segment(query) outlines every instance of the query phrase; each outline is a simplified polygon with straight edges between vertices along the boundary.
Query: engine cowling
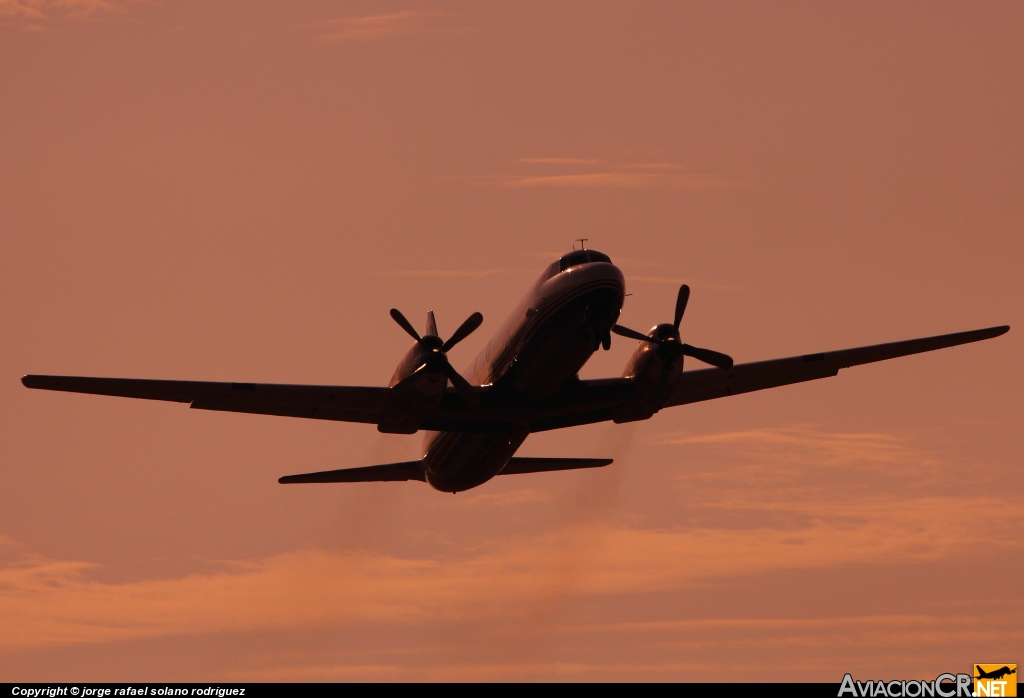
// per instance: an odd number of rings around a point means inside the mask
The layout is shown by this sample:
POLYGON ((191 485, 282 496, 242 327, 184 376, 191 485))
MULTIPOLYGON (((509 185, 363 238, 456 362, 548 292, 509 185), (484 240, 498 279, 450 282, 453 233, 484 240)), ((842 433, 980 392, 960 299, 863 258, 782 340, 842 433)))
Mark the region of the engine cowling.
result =
POLYGON ((682 370, 683 356, 690 356, 716 367, 726 369, 733 365, 732 358, 722 353, 682 343, 680 338, 679 327, 687 305, 690 293, 689 285, 684 284, 679 287, 675 307, 674 322, 656 325, 647 335, 617 324, 612 327, 612 333, 639 340, 639 344, 627 365, 623 375, 634 380, 635 389, 631 397, 612 418, 618 423, 646 419, 661 409, 667 401, 674 383, 679 380, 682 370))
POLYGON ((440 404, 450 379, 466 402, 473 403, 478 398, 474 389, 448 362, 447 351, 482 324, 483 316, 476 312, 468 318, 445 343, 438 335, 433 311, 428 312, 426 335, 421 337, 397 309, 392 309, 391 316, 416 340, 400 361, 389 383, 392 406, 378 425, 378 431, 389 433, 413 433, 417 431, 421 415, 440 404))
MULTIPOLYGON (((657 343, 653 341, 641 341, 627 363, 622 376, 633 380, 635 387, 632 396, 622 405, 613 418, 614 422, 621 423, 648 419, 664 406, 673 385, 681 376, 683 365, 683 357, 671 344, 657 343)), ((678 332, 674 326, 666 323, 653 328, 647 335, 653 339, 664 340, 674 336, 678 343, 678 332)))
MULTIPOLYGON (((387 433, 414 433, 418 428, 419 414, 439 405, 448 384, 448 378, 439 370, 430 370, 429 365, 432 352, 429 348, 424 347, 421 341, 413 344, 400 361, 388 385, 393 399, 393 405, 378 426, 379 431, 387 433)), ((429 335, 422 340, 432 339, 429 335)))

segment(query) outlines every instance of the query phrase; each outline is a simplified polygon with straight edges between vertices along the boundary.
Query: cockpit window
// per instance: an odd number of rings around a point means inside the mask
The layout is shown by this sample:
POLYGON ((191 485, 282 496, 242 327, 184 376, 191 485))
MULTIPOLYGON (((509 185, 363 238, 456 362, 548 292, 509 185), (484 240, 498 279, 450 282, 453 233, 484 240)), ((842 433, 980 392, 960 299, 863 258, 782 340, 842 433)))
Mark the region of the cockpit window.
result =
POLYGON ((571 267, 589 263, 588 251, 578 251, 563 256, 560 260, 560 270, 563 271, 571 267))
POLYGON ((564 255, 559 261, 559 270, 562 271, 572 267, 593 262, 598 262, 611 263, 610 258, 606 255, 595 250, 580 250, 564 255))

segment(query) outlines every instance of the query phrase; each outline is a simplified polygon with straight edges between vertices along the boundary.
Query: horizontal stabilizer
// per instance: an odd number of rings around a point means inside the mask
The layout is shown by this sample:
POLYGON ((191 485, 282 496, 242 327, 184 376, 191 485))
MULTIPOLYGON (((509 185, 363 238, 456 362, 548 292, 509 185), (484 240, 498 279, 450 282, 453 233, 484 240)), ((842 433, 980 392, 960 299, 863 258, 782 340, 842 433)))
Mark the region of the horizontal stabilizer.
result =
POLYGON ((600 467, 612 464, 613 459, 573 458, 547 458, 513 457, 498 475, 518 474, 600 467))
POLYGON ((279 483, 284 484, 309 483, 360 482, 425 480, 421 461, 397 463, 326 471, 286 476, 279 478, 279 483))

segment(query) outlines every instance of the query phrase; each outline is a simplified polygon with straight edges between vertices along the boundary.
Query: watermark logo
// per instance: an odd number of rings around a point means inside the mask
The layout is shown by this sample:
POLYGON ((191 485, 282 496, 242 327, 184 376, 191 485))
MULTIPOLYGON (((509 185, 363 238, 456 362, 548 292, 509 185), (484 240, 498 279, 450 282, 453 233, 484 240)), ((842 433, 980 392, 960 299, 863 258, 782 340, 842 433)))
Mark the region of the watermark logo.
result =
POLYGON ((1002 698, 1006 697, 1017 696, 1017 664, 974 664, 974 690, 972 694, 975 698, 986 697, 997 697, 1002 698))
POLYGON ((893 680, 889 681, 873 680, 865 682, 854 680, 848 672, 842 680, 838 697, 849 696, 856 698, 971 698, 971 675, 963 673, 959 674, 943 673, 931 681, 905 680, 893 680))
POLYGON ((862 681, 856 680, 848 673, 844 675, 837 697, 849 696, 853 698, 1011 698, 1017 696, 1017 664, 974 664, 972 690, 972 676, 965 673, 942 673, 932 681, 910 680, 876 680, 862 681))

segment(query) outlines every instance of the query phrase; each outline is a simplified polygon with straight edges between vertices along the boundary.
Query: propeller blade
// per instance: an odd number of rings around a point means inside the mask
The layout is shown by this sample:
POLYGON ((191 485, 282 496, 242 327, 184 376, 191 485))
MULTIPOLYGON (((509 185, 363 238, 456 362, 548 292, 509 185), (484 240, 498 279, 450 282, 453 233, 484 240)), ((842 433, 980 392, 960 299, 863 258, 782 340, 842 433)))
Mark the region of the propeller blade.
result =
POLYGON ((471 405, 476 405, 479 401, 479 394, 446 360, 440 367, 443 373, 449 378, 464 400, 471 405))
POLYGON ((432 310, 427 312, 426 335, 440 336, 438 334, 435 317, 432 310))
POLYGON ((678 293, 673 326, 678 330, 689 299, 690 289, 688 285, 683 284, 680 288, 678 293))
POLYGON ((662 342, 656 338, 645 335, 639 332, 617 324, 613 326, 611 331, 621 336, 634 339, 641 341, 646 341, 658 344, 662 342))
POLYGON ((421 337, 400 311, 398 309, 392 308, 390 312, 391 317, 409 334, 416 340, 420 341, 421 337))
POLYGON ((446 352, 478 328, 483 323, 483 317, 481 313, 475 312, 469 317, 441 347, 441 352, 446 352))
POLYGON ((684 343, 682 347, 684 355, 690 356, 710 365, 720 368, 727 369, 733 366, 733 359, 727 355, 712 350, 695 347, 684 343))

